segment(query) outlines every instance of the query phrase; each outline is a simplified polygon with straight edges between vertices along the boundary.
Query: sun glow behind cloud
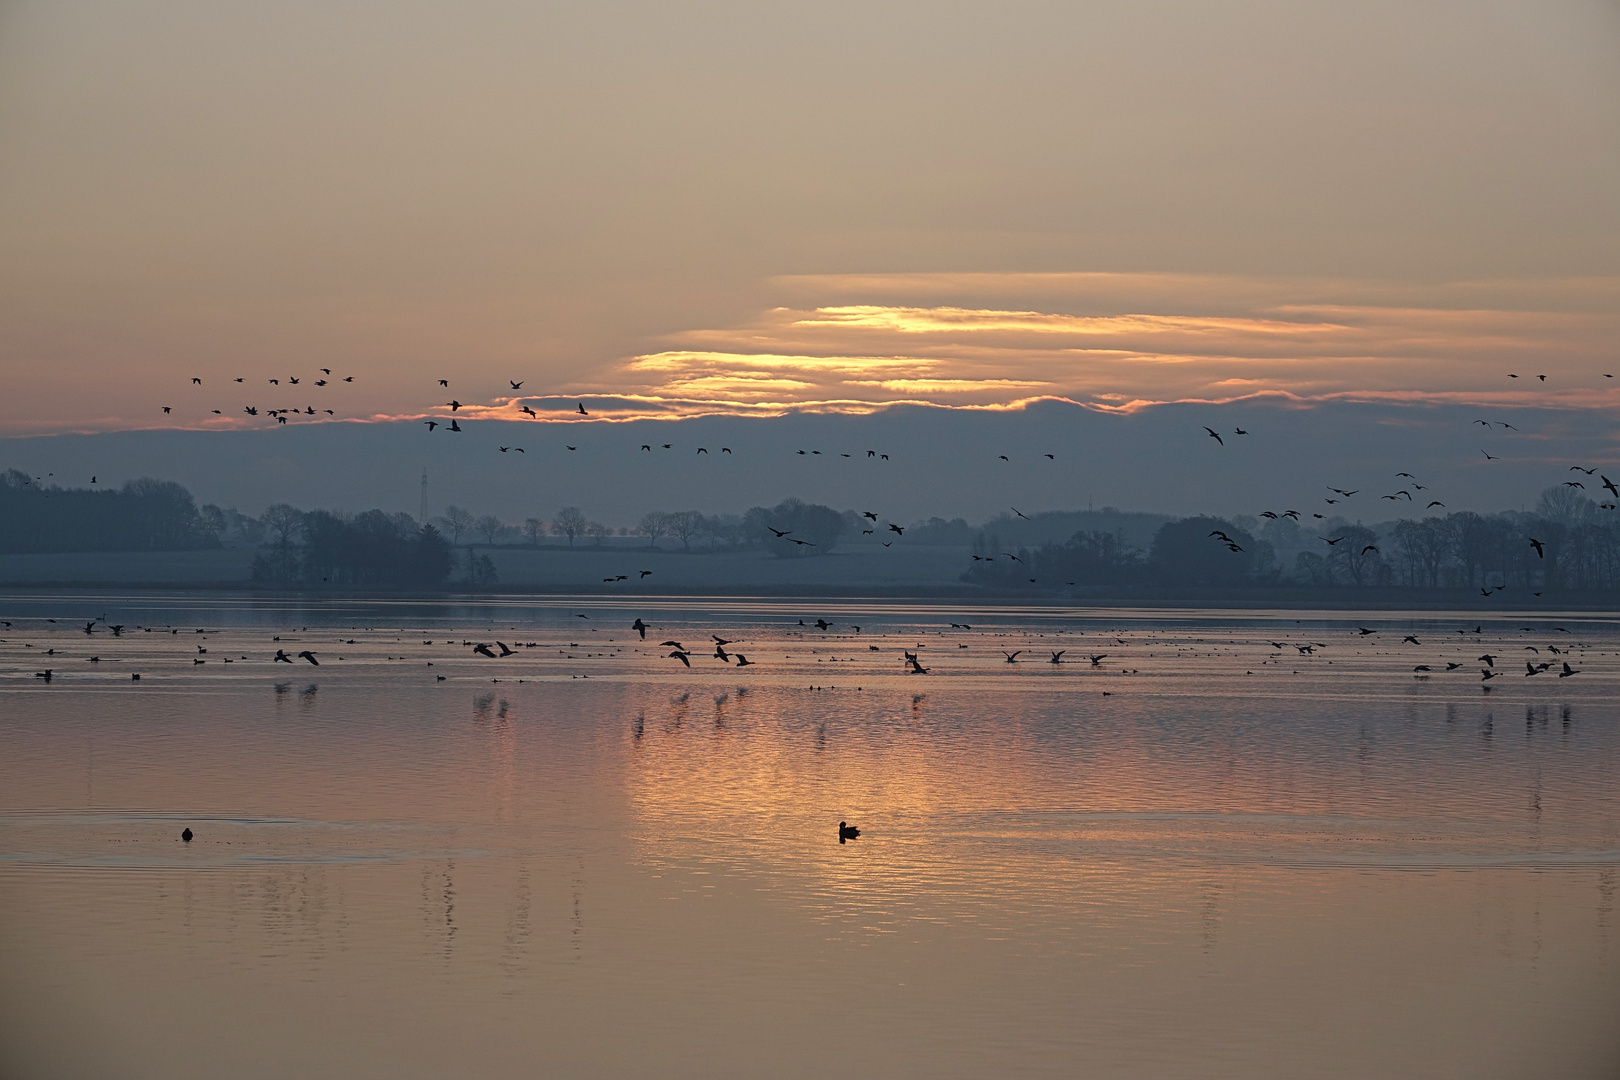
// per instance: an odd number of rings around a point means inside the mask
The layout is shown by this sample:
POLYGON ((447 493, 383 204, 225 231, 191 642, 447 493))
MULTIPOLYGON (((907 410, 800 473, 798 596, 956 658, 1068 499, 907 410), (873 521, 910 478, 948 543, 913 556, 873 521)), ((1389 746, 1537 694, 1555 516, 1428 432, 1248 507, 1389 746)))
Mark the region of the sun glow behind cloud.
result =
MULTIPOLYGON (((778 284, 822 302, 771 308, 734 327, 692 329, 669 336, 671 348, 632 357, 595 385, 604 392, 615 386, 645 401, 680 402, 676 415, 731 411, 858 411, 906 401, 969 408, 1015 408, 1039 398, 1061 398, 1104 410, 1134 409, 1171 401, 1224 401, 1269 394, 1306 408, 1313 401, 1353 399, 1584 408, 1620 405, 1614 381, 1602 378, 1620 322, 1620 282, 1586 280, 1562 294, 1543 283, 1485 282, 1423 287, 1371 282, 1288 281, 1169 275, 916 274, 784 279, 778 284), (959 302, 958 297, 1018 297, 1042 299, 1045 309, 959 302), (853 291, 887 302, 841 302, 853 291), (909 296, 956 303, 906 303, 909 296)), ((613 418, 648 415, 622 401, 613 418)))

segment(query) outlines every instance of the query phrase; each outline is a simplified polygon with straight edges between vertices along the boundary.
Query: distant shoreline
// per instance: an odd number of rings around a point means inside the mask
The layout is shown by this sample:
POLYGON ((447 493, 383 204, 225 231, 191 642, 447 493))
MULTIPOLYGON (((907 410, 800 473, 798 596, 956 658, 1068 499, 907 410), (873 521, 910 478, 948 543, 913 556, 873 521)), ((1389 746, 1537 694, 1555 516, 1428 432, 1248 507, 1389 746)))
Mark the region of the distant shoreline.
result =
POLYGON ((949 606, 1093 607, 1103 609, 1137 608, 1167 610, 1434 611, 1482 619, 1515 614, 1551 611, 1608 615, 1620 619, 1620 596, 1603 596, 1586 599, 1561 595, 1530 598, 1523 602, 1476 603, 1455 591, 1317 589, 1237 590, 1077 590, 1065 593, 998 593, 970 586, 871 588, 808 585, 736 588, 642 588, 627 593, 604 587, 493 587, 488 589, 382 590, 255 587, 244 582, 199 584, 65 581, 57 582, 0 583, 0 599, 39 599, 46 595, 113 597, 152 594, 218 596, 235 595, 245 599, 302 598, 313 600, 403 600, 476 602, 503 600, 619 600, 629 607, 640 601, 727 599, 921 602, 949 606))

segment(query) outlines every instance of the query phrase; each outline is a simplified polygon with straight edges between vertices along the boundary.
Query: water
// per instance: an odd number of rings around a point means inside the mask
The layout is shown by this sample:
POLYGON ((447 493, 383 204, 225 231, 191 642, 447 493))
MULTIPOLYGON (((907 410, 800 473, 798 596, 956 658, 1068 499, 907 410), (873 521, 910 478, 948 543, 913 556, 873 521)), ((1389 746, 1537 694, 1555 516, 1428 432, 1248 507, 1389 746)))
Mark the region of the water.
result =
POLYGON ((1552 612, 1481 624, 1475 615, 1085 610, 736 601, 371 603, 137 596, 6 598, 0 667, 0 1076, 624 1076, 1611 1077, 1620 1065, 1615 890, 1620 861, 1620 632, 1614 619, 1552 612), (711 657, 714 633, 755 662, 742 670, 711 657), (315 652, 320 664, 272 662, 275 649, 315 652), (470 646, 499 640, 516 655, 492 661, 470 646), (1478 656, 1490 652, 1503 675, 1482 685, 1478 656), (667 657, 666 639, 690 648, 692 668, 667 657), (915 652, 930 675, 905 675, 902 652, 915 652), (645 645, 626 627, 639 614, 653 626, 645 645), (863 831, 841 846, 840 819, 863 831), (1528 678, 1525 657, 1553 667, 1528 678))

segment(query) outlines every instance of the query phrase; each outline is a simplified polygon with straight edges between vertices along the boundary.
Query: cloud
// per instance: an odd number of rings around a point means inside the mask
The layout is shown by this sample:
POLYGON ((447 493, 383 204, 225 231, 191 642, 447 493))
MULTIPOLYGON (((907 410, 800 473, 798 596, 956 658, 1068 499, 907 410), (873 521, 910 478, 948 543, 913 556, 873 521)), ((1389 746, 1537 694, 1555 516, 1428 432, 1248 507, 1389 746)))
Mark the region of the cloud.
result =
POLYGON ((1279 393, 1300 404, 1331 400, 1467 403, 1494 407, 1611 408, 1620 403, 1614 381, 1602 378, 1620 322, 1620 279, 1594 278, 1565 282, 1469 282, 1429 285, 1384 282, 1154 274, 1014 274, 852 275, 780 278, 773 283, 800 303, 766 309, 734 326, 692 328, 669 335, 669 349, 629 358, 604 379, 647 399, 701 398, 700 409, 721 409, 741 401, 791 411, 848 410, 918 400, 950 407, 1016 407, 1034 393, 1110 410, 1181 401, 1228 402, 1236 395, 1279 393), (1014 306, 999 302, 1011 297, 1042 303, 1014 306))

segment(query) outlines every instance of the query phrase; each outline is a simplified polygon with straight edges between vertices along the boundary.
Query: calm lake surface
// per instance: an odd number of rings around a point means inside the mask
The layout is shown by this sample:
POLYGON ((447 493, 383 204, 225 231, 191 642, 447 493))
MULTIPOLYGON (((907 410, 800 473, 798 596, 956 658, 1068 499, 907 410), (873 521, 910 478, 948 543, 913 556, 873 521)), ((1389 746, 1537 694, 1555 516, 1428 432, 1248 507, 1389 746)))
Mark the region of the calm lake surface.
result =
POLYGON ((0 1075, 9 1077, 1058 1076, 1109 1077, 1614 1077, 1620 1069, 1620 773, 1620 621, 1590 614, 1477 615, 1119 610, 726 600, 301 601, 240 596, 0 596, 0 813, 0 1075), (714 634, 752 661, 741 669, 713 656, 714 634), (860 826, 860 839, 839 844, 840 820, 860 826), (1482 684, 1485 653, 1502 675, 1482 684), (906 674, 906 650, 930 673, 906 674))

